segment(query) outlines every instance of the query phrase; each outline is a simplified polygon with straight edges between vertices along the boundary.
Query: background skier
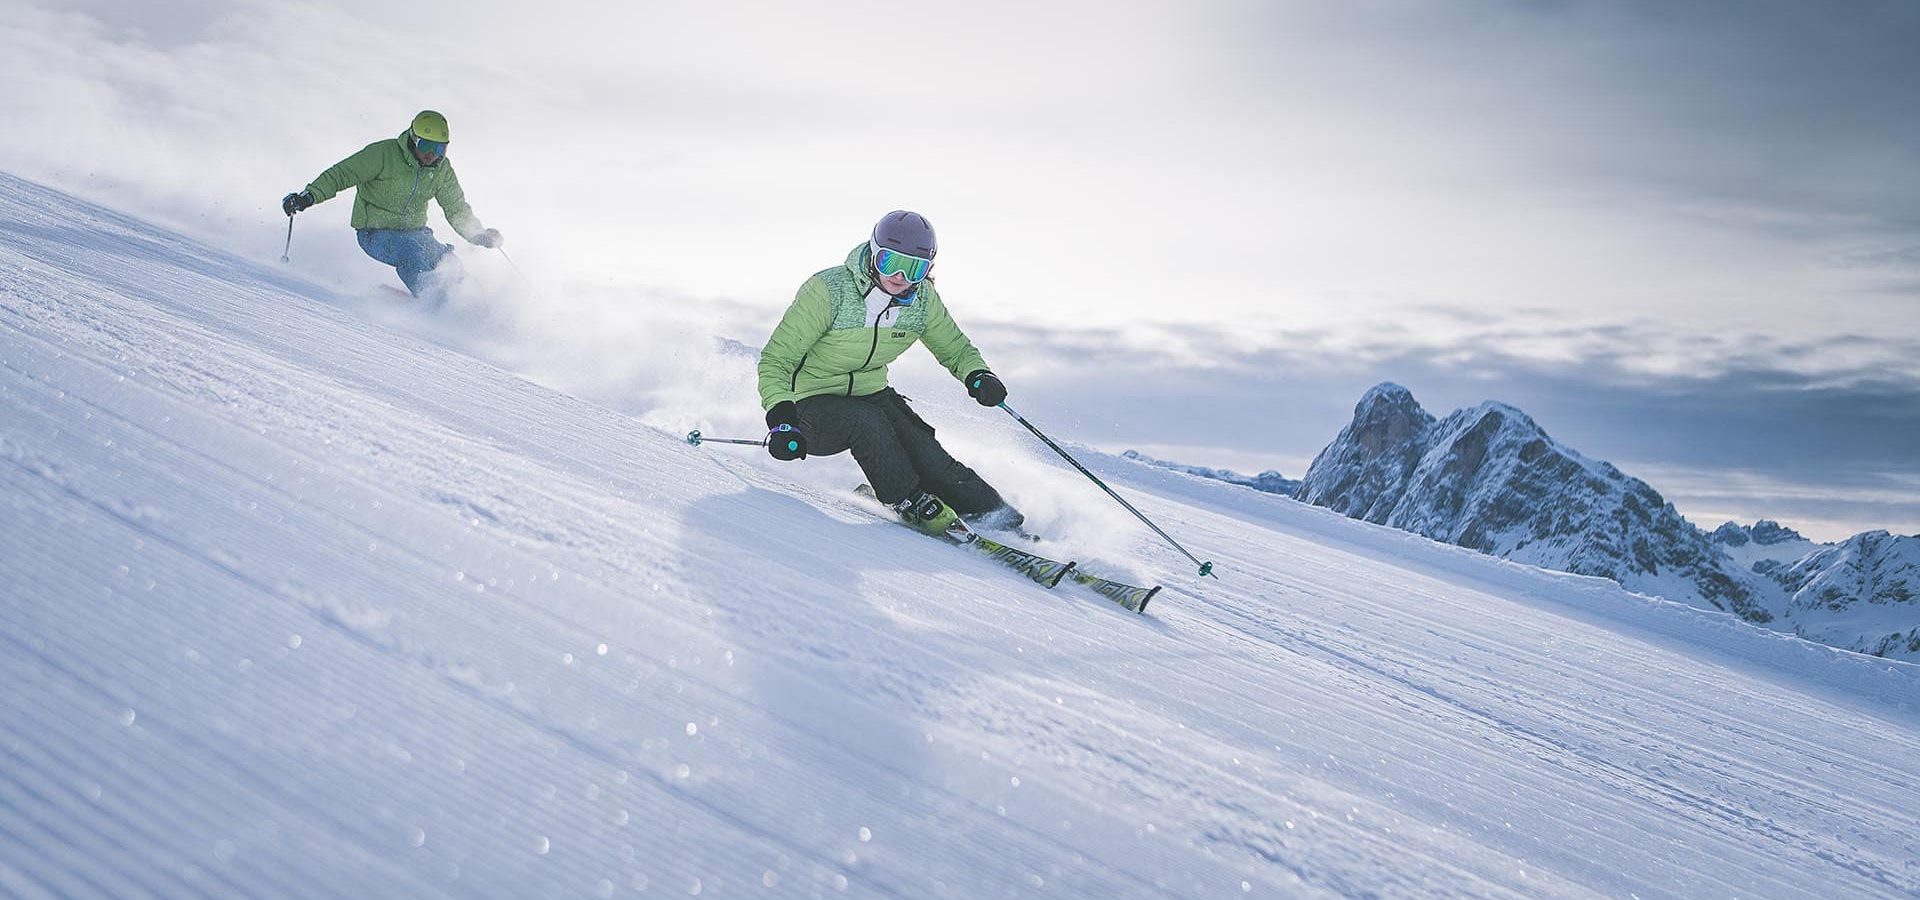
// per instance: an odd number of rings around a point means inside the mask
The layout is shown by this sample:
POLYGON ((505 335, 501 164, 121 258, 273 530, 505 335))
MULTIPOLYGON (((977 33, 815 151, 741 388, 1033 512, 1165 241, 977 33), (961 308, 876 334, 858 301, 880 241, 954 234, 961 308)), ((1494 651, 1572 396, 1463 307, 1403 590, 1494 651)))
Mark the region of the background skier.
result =
POLYGON ((357 189, 350 220, 362 249, 373 259, 396 268, 403 283, 414 296, 440 302, 461 273, 451 245, 440 243, 427 226, 427 200, 437 200, 449 224, 466 240, 481 247, 498 248, 504 244, 500 231, 484 227, 469 205, 447 153, 450 137, 448 122, 438 111, 426 110, 416 114, 409 128, 396 138, 376 141, 324 171, 302 190, 283 197, 283 211, 290 217, 347 189, 357 189))
POLYGON ((938 535, 960 518, 986 528, 1017 528, 1025 517, 1007 505, 997 491, 939 445, 934 432, 887 383, 887 366, 915 343, 923 343, 982 406, 996 406, 1006 398, 1006 389, 949 314, 929 275, 937 247, 932 225, 919 213, 894 210, 877 222, 869 240, 853 248, 842 265, 821 271, 806 281, 763 348, 758 369, 759 390, 769 429, 768 451, 777 459, 790 460, 851 450, 877 497, 916 527, 938 535))

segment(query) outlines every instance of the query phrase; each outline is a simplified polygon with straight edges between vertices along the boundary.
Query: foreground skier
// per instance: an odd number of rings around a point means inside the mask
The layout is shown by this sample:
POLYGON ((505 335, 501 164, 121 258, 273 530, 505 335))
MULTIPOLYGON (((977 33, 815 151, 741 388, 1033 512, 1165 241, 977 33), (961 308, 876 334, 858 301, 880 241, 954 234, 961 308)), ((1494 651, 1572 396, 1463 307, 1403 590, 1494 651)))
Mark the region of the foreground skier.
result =
POLYGON ((324 171, 302 190, 283 197, 282 210, 290 217, 349 188, 357 189, 350 221, 362 249, 373 259, 394 267, 410 293, 437 305, 445 300, 448 289, 461 273, 451 245, 439 243, 427 225, 427 200, 437 200, 449 224, 466 240, 481 247, 500 248, 504 241, 499 231, 484 227, 469 206, 447 153, 450 134, 446 119, 439 113, 428 109, 415 116, 410 127, 395 139, 378 140, 324 171))
POLYGON ((997 406, 1007 397, 1006 389, 949 314, 929 275, 937 247, 932 225, 918 213, 894 210, 877 222, 869 240, 852 249, 842 265, 818 272, 806 282, 763 348, 758 369, 759 390, 769 429, 768 451, 777 459, 790 460, 851 450, 877 498, 914 526, 932 534, 942 534, 959 518, 982 528, 1015 529, 1025 520, 993 487, 945 451, 933 431, 887 383, 887 366, 914 344, 921 341, 982 406, 997 406))

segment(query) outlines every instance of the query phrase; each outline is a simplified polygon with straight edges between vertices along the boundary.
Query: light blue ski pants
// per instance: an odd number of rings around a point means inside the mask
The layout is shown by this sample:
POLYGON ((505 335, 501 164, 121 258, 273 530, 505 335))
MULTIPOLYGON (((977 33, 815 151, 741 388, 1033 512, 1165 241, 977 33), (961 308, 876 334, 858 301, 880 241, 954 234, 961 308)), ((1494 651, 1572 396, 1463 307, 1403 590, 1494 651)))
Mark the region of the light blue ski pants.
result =
POLYGON ((438 242, 429 228, 414 229, 358 229, 357 236, 360 247, 373 259, 396 268, 402 281, 414 296, 436 302, 444 302, 446 290, 460 274, 458 259, 452 255, 453 246, 438 242))

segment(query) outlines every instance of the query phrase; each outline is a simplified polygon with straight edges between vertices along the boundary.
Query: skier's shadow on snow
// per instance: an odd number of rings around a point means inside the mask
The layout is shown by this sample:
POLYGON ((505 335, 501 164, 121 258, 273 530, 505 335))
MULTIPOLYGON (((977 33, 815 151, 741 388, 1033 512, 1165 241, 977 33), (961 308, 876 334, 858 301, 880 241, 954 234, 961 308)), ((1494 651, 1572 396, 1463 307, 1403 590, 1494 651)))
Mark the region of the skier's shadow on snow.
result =
MULTIPOLYGON (((714 609, 732 643, 733 666, 745 669, 749 703, 791 730, 818 738, 818 746, 769 748, 813 769, 821 756, 833 761, 825 770, 846 772, 850 788, 883 771, 915 783, 927 757, 927 737, 918 720, 937 717, 938 691, 955 678, 945 654, 918 635, 908 635, 862 588, 869 575, 911 578, 915 574, 873 553, 871 529, 893 529, 890 523, 852 524, 831 518, 809 504, 786 494, 750 487, 740 493, 707 497, 687 508, 684 545, 714 576, 693 582, 698 599, 714 609)), ((871 783, 854 795, 833 797, 838 809, 814 809, 815 816, 848 817, 850 833, 860 828, 859 811, 892 792, 871 783)), ((820 785, 793 785, 796 796, 819 796, 820 785)))

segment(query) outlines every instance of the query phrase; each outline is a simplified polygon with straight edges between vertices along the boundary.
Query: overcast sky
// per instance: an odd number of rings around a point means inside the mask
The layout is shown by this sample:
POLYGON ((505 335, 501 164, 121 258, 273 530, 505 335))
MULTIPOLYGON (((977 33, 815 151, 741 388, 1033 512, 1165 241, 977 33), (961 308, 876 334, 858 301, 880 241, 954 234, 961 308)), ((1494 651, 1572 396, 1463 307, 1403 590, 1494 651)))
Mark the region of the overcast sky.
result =
MULTIPOLYGON (((286 232, 276 199, 367 142, 398 133, 418 108, 440 108, 453 122, 453 155, 477 212, 506 233, 515 263, 552 303, 537 342, 501 351, 588 393, 612 393, 636 376, 609 335, 639 336, 662 303, 728 338, 757 345, 805 275, 836 262, 888 208, 919 208, 939 227, 941 291, 1029 414, 1094 445, 1298 476, 1372 382, 1402 382, 1437 415, 1489 398, 1521 405, 1554 435, 1653 483, 1699 525, 1772 516, 1827 540, 1873 526, 1920 533, 1920 78, 1920 3, 1353 2, 583 3, 12 0, 0 10, 0 167, 169 224, 255 258, 277 258, 286 232)), ((298 219, 293 264, 311 277, 358 289, 388 277, 354 247, 343 200, 298 219)))

